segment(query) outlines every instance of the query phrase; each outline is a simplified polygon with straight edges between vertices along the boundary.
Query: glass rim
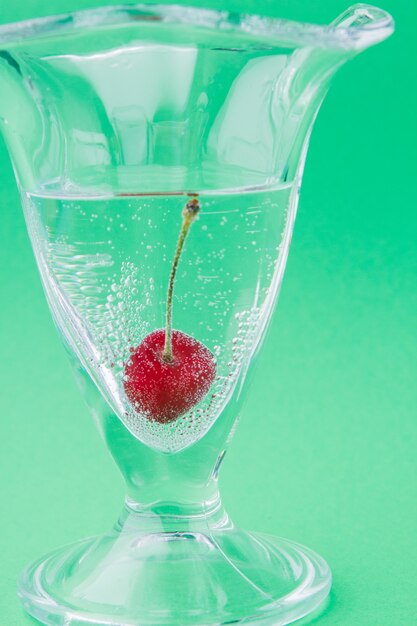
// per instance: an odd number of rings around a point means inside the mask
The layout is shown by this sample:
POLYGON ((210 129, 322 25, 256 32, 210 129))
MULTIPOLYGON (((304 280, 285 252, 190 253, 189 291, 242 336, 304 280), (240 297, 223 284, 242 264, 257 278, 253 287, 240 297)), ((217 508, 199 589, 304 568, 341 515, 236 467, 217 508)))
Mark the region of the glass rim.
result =
POLYGON ((45 17, 29 19, 0 26, 0 45, 20 44, 28 40, 34 40, 53 35, 66 34, 74 30, 101 26, 122 24, 128 22, 152 22, 170 25, 186 25, 227 33, 239 34, 258 38, 259 43, 275 44, 278 46, 285 42, 297 45, 310 45, 348 50, 360 50, 383 40, 393 32, 394 26, 393 18, 384 10, 368 4, 354 4, 327 26, 251 14, 223 11, 171 4, 149 4, 135 3, 99 7, 45 17))

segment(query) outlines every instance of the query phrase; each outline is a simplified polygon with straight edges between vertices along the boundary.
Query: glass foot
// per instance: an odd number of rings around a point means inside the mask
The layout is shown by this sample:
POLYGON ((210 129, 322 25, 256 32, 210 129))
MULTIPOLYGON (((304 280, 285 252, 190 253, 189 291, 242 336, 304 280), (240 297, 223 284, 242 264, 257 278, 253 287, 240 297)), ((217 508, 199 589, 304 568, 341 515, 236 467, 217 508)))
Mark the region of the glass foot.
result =
POLYGON ((326 561, 308 549, 284 539, 241 531, 229 524, 226 528, 203 528, 181 532, 162 528, 148 532, 131 526, 124 524, 102 537, 90 538, 60 549, 31 565, 23 572, 19 586, 19 594, 27 612, 45 624, 52 626, 72 626, 97 624, 111 626, 174 626, 210 626, 235 623, 278 626, 290 623, 312 612, 327 597, 331 584, 331 573, 326 561))

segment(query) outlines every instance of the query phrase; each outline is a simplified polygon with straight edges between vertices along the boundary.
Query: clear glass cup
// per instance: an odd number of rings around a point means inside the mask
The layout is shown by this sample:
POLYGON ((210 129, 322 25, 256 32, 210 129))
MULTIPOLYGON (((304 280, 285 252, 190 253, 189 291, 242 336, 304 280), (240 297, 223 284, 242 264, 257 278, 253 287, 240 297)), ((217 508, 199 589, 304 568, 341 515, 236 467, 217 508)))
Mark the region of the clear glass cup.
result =
POLYGON ((0 27, 0 125, 12 158, 28 228, 50 308, 95 421, 126 482, 126 503, 120 519, 108 534, 64 547, 30 565, 22 574, 18 590, 26 611, 47 625, 104 624, 108 626, 250 624, 287 624, 313 611, 329 593, 331 572, 322 557, 290 541, 236 529, 222 506, 218 490, 218 474, 244 398, 249 373, 272 312, 285 267, 311 127, 332 76, 343 63, 393 32, 392 20, 385 12, 367 5, 355 5, 328 27, 174 6, 137 6, 105 8, 0 27))

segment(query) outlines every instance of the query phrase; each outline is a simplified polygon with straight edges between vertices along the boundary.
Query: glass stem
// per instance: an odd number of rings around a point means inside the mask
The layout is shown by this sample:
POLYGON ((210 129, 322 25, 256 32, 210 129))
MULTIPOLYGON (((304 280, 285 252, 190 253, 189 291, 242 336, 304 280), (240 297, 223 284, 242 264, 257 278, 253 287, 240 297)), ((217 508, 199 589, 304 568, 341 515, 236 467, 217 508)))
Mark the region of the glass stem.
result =
POLYGON ((164 361, 169 362, 173 360, 172 341, 172 317, 173 295, 175 278, 184 243, 191 225, 194 221, 200 209, 200 204, 197 197, 193 197, 185 206, 182 213, 183 219, 179 236, 173 260, 169 279, 166 304, 166 315, 165 338, 164 350, 162 356, 164 361))

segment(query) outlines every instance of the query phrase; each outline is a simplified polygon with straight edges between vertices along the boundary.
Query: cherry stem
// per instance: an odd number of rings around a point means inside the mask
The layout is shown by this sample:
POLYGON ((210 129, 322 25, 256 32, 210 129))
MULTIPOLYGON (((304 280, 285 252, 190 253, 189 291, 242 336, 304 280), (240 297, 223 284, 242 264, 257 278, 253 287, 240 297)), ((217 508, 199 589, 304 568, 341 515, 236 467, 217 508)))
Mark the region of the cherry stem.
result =
POLYGON ((173 360, 172 343, 172 315, 173 295, 175 278, 184 243, 191 225, 194 221, 200 209, 200 204, 197 197, 193 197, 185 206, 182 212, 183 220, 174 256, 169 279, 166 304, 166 324, 164 349, 162 355, 164 361, 169 362, 173 360))

